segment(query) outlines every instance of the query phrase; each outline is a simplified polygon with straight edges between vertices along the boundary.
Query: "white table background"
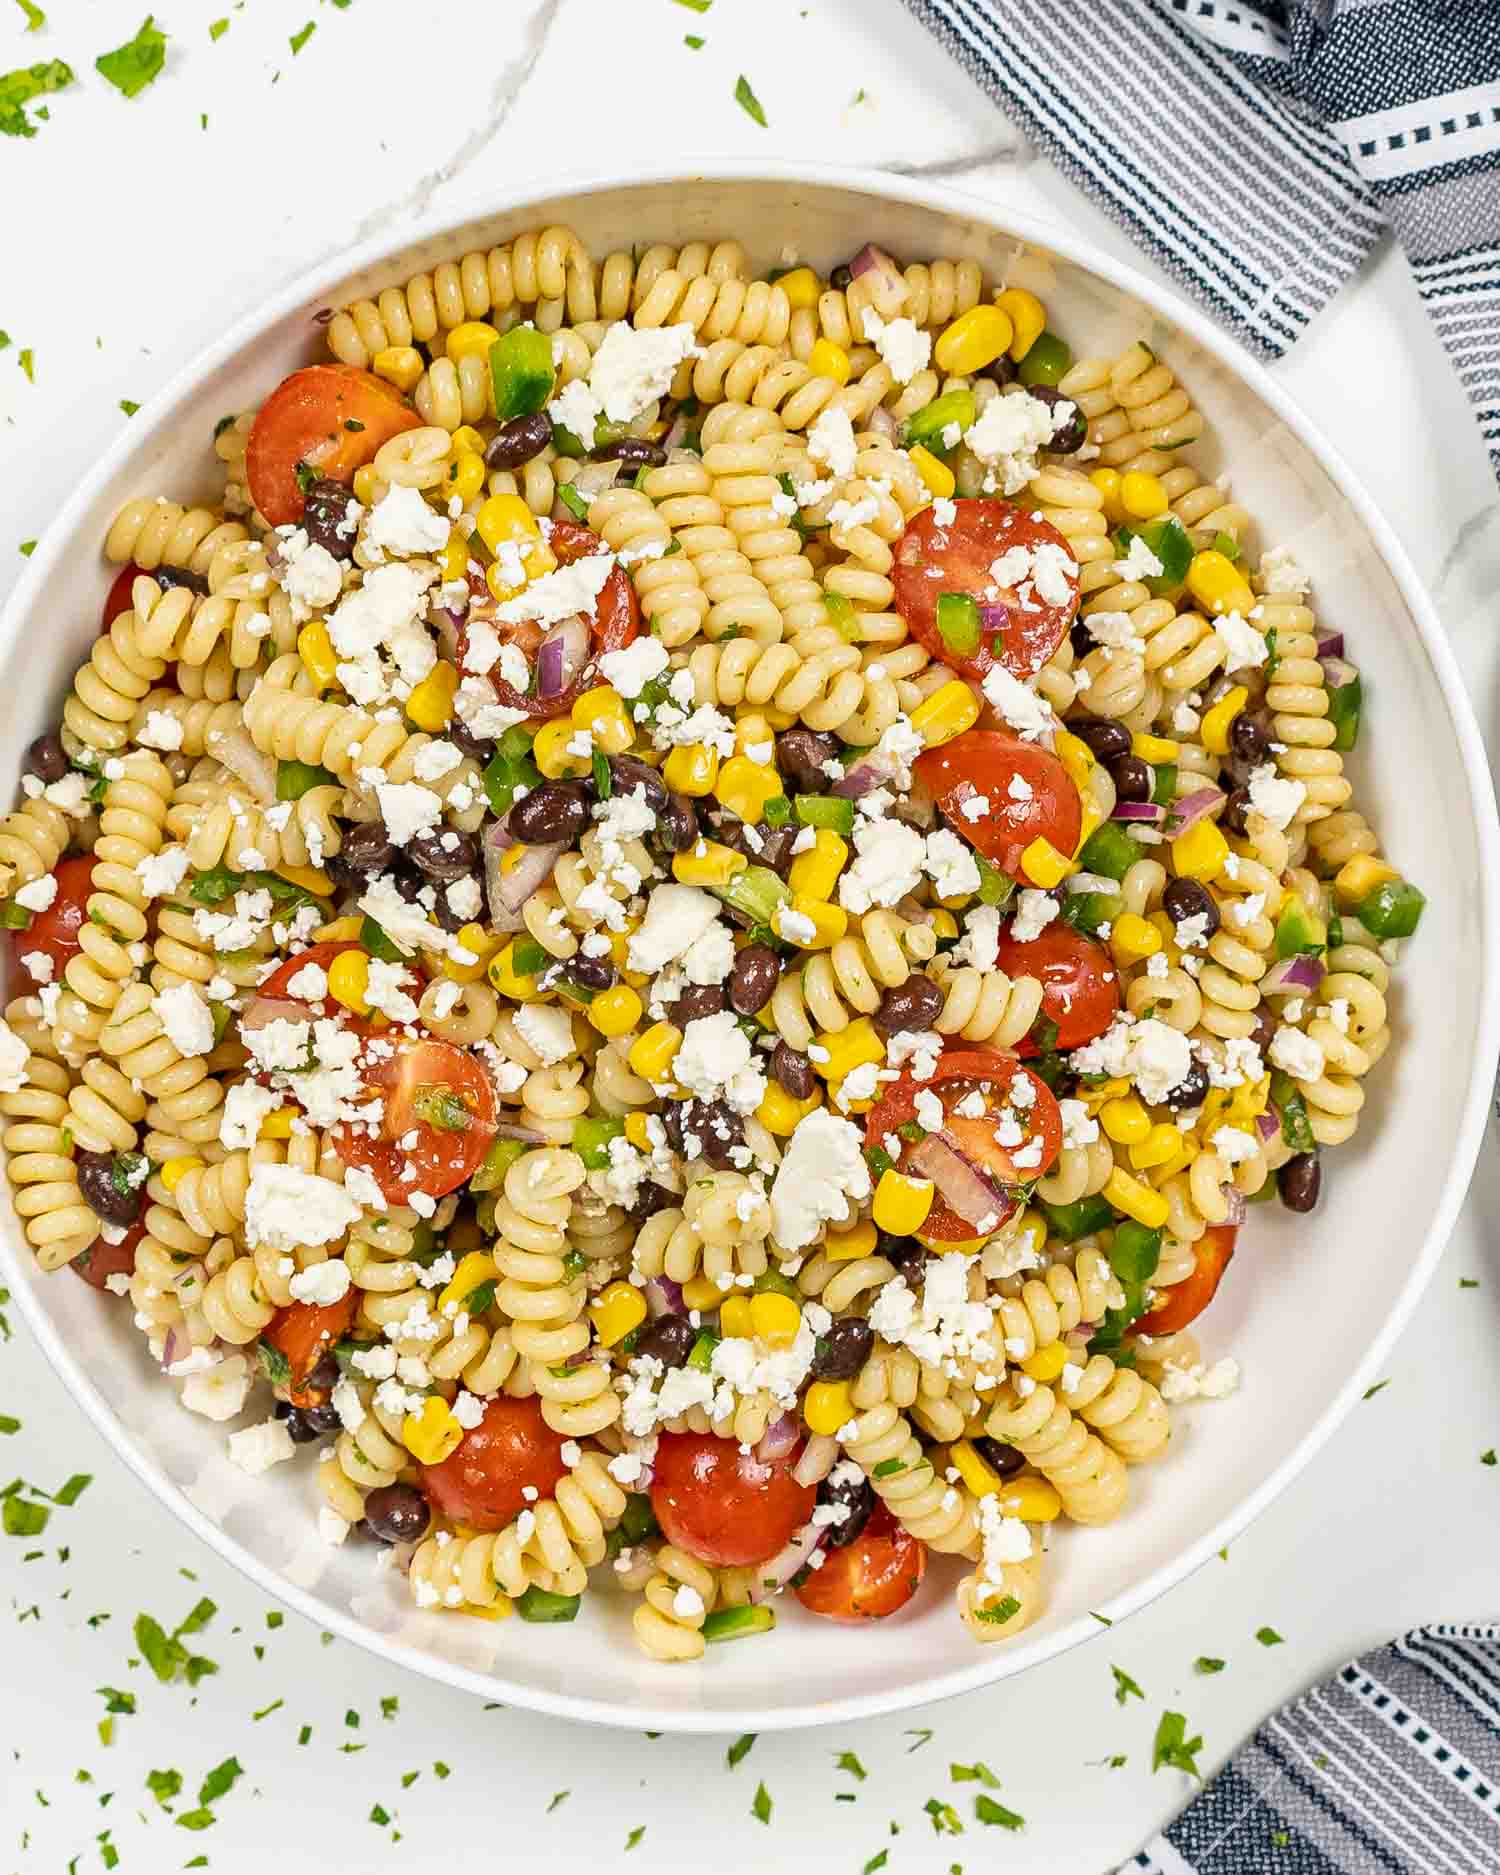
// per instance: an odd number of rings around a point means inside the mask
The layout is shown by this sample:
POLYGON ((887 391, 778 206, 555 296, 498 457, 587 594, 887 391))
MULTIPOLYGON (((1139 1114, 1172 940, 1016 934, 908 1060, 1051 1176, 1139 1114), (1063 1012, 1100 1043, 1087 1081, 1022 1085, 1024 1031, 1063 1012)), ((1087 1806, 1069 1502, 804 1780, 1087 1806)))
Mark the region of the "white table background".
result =
MULTIPOLYGON (((1150 1771, 1151 1735, 1163 1708, 1183 1710, 1216 1766, 1269 1710, 1358 1651, 1418 1622, 1496 1617, 1500 1473, 1479 1460, 1500 1438, 1500 1254, 1481 1220, 1500 1198, 1500 1163, 1490 1148, 1447 1258, 1389 1369, 1389 1379, 1230 1554, 1126 1625, 1017 1681, 903 1718, 761 1740, 735 1770, 722 1741, 611 1734, 478 1705, 319 1636, 294 1615, 268 1631, 266 1604, 119 1471, 18 1325, 0 1348, 0 1411, 23 1424, 0 1442, 0 1471, 54 1488, 76 1470, 95 1480, 37 1543, 0 1539, 0 1873, 102 1866, 101 1830, 127 1870, 177 1868, 202 1852, 220 1875, 260 1875, 270 1859, 360 1872, 424 1870, 453 1855, 498 1867, 517 1849, 604 1867, 813 1867, 852 1874, 882 1848, 900 1875, 936 1875, 954 1865, 1093 1875, 1129 1855, 1190 1793, 1185 1775, 1150 1771), (131 1621, 144 1608, 170 1626, 206 1593, 220 1610, 198 1643, 222 1668, 191 1693, 132 1664, 131 1621), (205 1770, 233 1752, 245 1773, 202 1836, 177 1830, 144 1788, 149 1770, 179 1768, 190 1798, 205 1770), (973 1785, 950 1785, 950 1762, 989 1763, 1027 1828, 1013 1836, 972 1821, 973 1785), (103 1685, 130 1689, 139 1706, 100 1744, 103 1685), (968 1831, 938 1838, 922 1806, 932 1796, 956 1803, 968 1831), (1133 1675, 1147 1699, 1116 1705, 1110 1664, 1133 1675), (834 1767, 839 1751, 854 1750, 870 1774, 862 1784, 834 1767), (768 1828, 749 1809, 761 1779, 775 1804, 768 1828), (1227 1660, 1216 1678, 1193 1674, 1203 1654, 1227 1660), (1253 1637, 1267 1623, 1286 1638, 1269 1650, 1253 1637)), ((50 25, 25 35, 20 11, 0 3, 0 70, 61 56, 81 75, 33 140, 0 143, 0 401, 0 597, 76 475, 154 389, 231 317, 308 263, 436 205, 461 210, 518 177, 708 155, 792 155, 950 178, 996 202, 1053 215, 1131 259, 1125 240, 1026 148, 895 0, 720 0, 701 15, 669 0, 428 0, 421 6, 293 0, 170 5, 168 69, 134 102, 106 88, 91 63, 136 30, 142 0, 49 0, 50 25), (732 101, 744 72, 771 121, 762 131, 732 101), (288 40, 310 19, 318 29, 294 57, 288 40), (35 384, 17 366, 26 347, 35 351, 35 384)), ((1383 250, 1276 372, 1358 466, 1435 595, 1488 733, 1496 729, 1500 501, 1465 408, 1398 255, 1383 250)))

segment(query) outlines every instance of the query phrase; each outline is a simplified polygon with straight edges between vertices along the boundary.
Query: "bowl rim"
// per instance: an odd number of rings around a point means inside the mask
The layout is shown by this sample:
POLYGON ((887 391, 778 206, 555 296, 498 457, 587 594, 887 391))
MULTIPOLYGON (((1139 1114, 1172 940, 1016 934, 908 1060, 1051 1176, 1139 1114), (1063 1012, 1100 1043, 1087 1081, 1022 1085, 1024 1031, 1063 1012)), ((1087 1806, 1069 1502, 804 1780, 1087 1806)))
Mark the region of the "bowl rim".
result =
MULTIPOLYGON (((0 648, 8 649, 73 541, 83 514, 118 468, 169 426, 202 381, 272 325, 343 278, 486 217, 517 212, 530 202, 710 182, 844 190, 967 218, 1052 252, 1159 314, 1201 346, 1263 401, 1313 455, 1360 521, 1401 594, 1436 673, 1461 756, 1480 861, 1478 886, 1485 956, 1494 954, 1500 934, 1500 832, 1493 783, 1473 706, 1435 609, 1407 554, 1342 454, 1255 358, 1185 297, 1037 213, 1012 210, 950 183, 848 164, 725 158, 686 167, 669 161, 614 175, 586 169, 526 180, 425 214, 407 227, 379 233, 300 272, 190 358, 82 477, 45 533, 0 613, 0 648)), ((54 1372, 127 1468, 212 1550, 265 1593, 384 1660, 481 1698, 496 1698, 551 1716, 614 1727, 696 1733, 793 1730, 909 1710, 1010 1678, 1104 1630, 1087 1614, 1056 1632, 995 1650, 978 1648, 972 1664, 895 1689, 780 1707, 701 1711, 672 1702, 664 1686, 658 1703, 624 1703, 540 1688, 456 1663, 381 1634, 263 1564, 199 1510, 140 1450, 39 1303, 13 1219, 0 1232, 0 1259, 21 1312, 54 1372)), ((1196 1543, 1113 1599, 1102 1611, 1112 1625, 1160 1597, 1242 1533, 1328 1441, 1404 1328, 1446 1248, 1472 1176, 1489 1108, 1493 1064, 1500 1049, 1500 971, 1482 980, 1474 1062, 1436 1211, 1379 1333, 1335 1397, 1282 1463, 1196 1543)))

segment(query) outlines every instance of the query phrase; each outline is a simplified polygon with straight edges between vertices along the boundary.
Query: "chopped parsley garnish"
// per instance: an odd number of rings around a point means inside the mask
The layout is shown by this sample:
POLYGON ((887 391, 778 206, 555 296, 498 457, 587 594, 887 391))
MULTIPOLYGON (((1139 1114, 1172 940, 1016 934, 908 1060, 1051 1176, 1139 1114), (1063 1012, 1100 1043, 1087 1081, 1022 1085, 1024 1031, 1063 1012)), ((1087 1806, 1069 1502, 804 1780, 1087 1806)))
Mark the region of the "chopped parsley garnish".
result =
POLYGON ((564 1789, 554 1793, 547 1807, 547 1814, 554 1812, 571 1794, 570 1789, 564 1789))
POLYGON ((877 1875, 878 1871, 884 1869, 888 1861, 888 1850, 881 1850, 863 1865, 862 1875, 877 1875))
POLYGON ((27 33, 38 31, 46 22, 46 14, 30 0, 16 0, 26 18, 26 29, 27 33))
POLYGON ((1267 1647, 1282 1644, 1284 1638, 1273 1628, 1269 1626, 1263 1626, 1256 1631, 1255 1637, 1260 1644, 1267 1647))
POLYGON ((0 1435, 12 1435, 20 1430, 22 1422, 18 1419, 8 1415, 0 1415, 0 1435))
POLYGON ((749 116, 762 128, 768 128, 768 123, 764 110, 745 75, 741 75, 737 81, 734 94, 736 100, 749 116))
POLYGON ((293 56, 297 55, 316 30, 316 22, 308 21, 298 32, 290 36, 289 43, 293 56))
POLYGON ((983 1605, 975 1610, 977 1618, 984 1623, 999 1625, 1011 1620, 1021 1610, 1021 1604, 1017 1598, 1011 1595, 1007 1595, 997 1601, 983 1605))
POLYGON ((728 1768, 734 1768, 747 1756, 755 1743, 757 1734, 744 1734, 735 1740, 726 1753, 728 1768))
POLYGON ((1025 1818, 988 1796, 980 1795, 975 1798, 975 1815, 977 1820, 987 1825, 1002 1827, 1009 1830, 1017 1830, 1024 1827, 1025 1818))
POLYGON ((148 15, 133 39, 96 59, 95 69, 128 98, 133 98, 152 83, 164 67, 167 36, 154 25, 153 16, 148 15))
POLYGON ((634 1849, 640 1842, 646 1833, 646 1826, 637 1826, 629 1832, 626 1841, 625 1848, 626 1852, 634 1849))
POLYGON ((764 1782, 759 1782, 751 1806, 751 1814, 762 1824, 769 1825, 773 1808, 773 1804, 764 1782))
POLYGON ((979 1782, 989 1789, 999 1789, 1000 1780, 987 1765, 980 1761, 970 1765, 955 1763, 950 1764, 950 1779, 955 1782, 979 1782))
POLYGON ((698 13, 706 13, 712 5, 712 0, 675 0, 676 4, 686 7, 698 13))
POLYGON ((865 1781, 867 1773, 861 1761, 854 1752, 846 1750, 837 1754, 836 1763, 838 1769, 849 1772, 859 1781, 865 1781))
POLYGON ((133 417, 139 410, 141 406, 138 402, 128 399, 120 399, 119 404, 120 410, 128 417, 133 417))
POLYGON ((137 1616, 133 1631, 136 1644, 158 1680, 164 1684, 173 1683, 181 1674, 190 1686, 196 1686, 201 1679, 218 1671, 217 1663, 200 1655, 193 1654, 183 1643, 183 1638, 201 1631, 217 1612, 216 1604, 206 1597, 198 1602, 184 1619, 169 1635, 152 1616, 143 1613, 137 1616))
POLYGON ((1112 1666, 1111 1670, 1115 1681, 1115 1702, 1123 1707, 1131 1695, 1144 1700, 1144 1692, 1133 1678, 1118 1667, 1112 1666))
POLYGON ((1494 1467, 1499 1461, 1495 1449, 1491 1448, 1480 1455, 1480 1463, 1489 1467, 1494 1467))
POLYGON ((1216 1674, 1224 1670, 1226 1663, 1223 1659, 1205 1656, 1199 1656, 1194 1663, 1194 1672, 1203 1675, 1216 1674))
POLYGON ((683 43, 690 49, 699 50, 705 45, 706 41, 703 36, 695 34, 685 34, 683 43))
MULTIPOLYGON (((26 138, 36 136, 36 124, 26 115, 24 107, 40 96, 59 91, 74 82, 73 70, 62 60, 52 60, 0 74, 0 134, 26 138)), ((38 118, 44 116, 45 106, 37 111, 38 118)))
POLYGON ((910 1728, 903 1735, 915 1738, 916 1742, 908 1748, 908 1755, 930 1742, 934 1735, 932 1728, 910 1728))
POLYGON ((228 18, 224 17, 210 23, 208 30, 211 42, 215 42, 228 31, 231 23, 228 18))
POLYGON ((180 1772, 174 1769, 152 1770, 146 1778, 146 1785, 159 1804, 164 1806, 181 1792, 183 1779, 180 1772))
POLYGON ((927 1800, 923 1807, 931 1822, 935 1834, 946 1834, 955 1835, 963 1833, 964 1825, 952 1805, 934 1797, 927 1800))
POLYGON ((242 1774, 243 1768, 235 1757, 231 1756, 207 1773, 200 1787, 198 1798, 200 1805, 208 1806, 227 1793, 242 1774))
POLYGON ((1362 1395, 1362 1400, 1367 1401, 1375 1396, 1390 1384, 1389 1379, 1384 1379, 1367 1388, 1362 1395))
POLYGON ((1196 1762, 1196 1752, 1202 1748, 1202 1737, 1186 1738, 1186 1719, 1180 1712, 1165 1711, 1159 1722, 1153 1744, 1152 1773, 1164 1767, 1180 1769, 1201 1781, 1201 1773, 1196 1762))
POLYGON ((18 363, 29 383, 35 384, 34 353, 33 348, 25 348, 18 355, 18 363))

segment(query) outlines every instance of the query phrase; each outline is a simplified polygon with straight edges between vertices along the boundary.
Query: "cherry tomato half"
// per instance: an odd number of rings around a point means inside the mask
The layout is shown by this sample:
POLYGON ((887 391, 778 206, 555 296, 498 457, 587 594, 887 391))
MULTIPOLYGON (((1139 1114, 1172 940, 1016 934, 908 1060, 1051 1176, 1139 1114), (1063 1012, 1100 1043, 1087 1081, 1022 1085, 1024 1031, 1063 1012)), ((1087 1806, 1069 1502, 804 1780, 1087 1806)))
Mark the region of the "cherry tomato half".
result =
POLYGON ((1025 850, 1036 838, 1044 838, 1060 853, 1069 857, 1076 850, 1083 825, 1080 795, 1059 758, 1050 751, 1000 730, 971 729, 918 757, 912 769, 958 834, 1011 878, 1028 884, 1020 864, 1025 850), (967 818, 962 804, 978 795, 988 803, 978 820, 967 818), (1025 787, 1012 792, 1011 784, 1017 777, 1025 787))
POLYGON ((798 1453, 767 1462, 741 1450, 737 1442, 708 1435, 668 1433, 659 1438, 651 1493, 653 1509, 667 1540, 709 1564, 744 1566, 765 1562, 778 1554, 801 1526, 810 1520, 816 1500, 816 1485, 799 1486, 791 1475, 798 1453))
POLYGON ((1192 1323, 1211 1302, 1234 1252, 1238 1225, 1210 1226, 1194 1246, 1195 1268, 1188 1278, 1163 1290, 1160 1304, 1134 1323, 1137 1331, 1155 1337, 1177 1332, 1192 1323))
MULTIPOLYGON (((1061 1145, 1062 1127, 1057 1101, 1043 1080, 1011 1055, 985 1050, 952 1050, 941 1056, 931 1077, 918 1083, 909 1073, 890 1085, 867 1117, 865 1148, 887 1147, 886 1139, 915 1118, 917 1095, 925 1089, 936 1093, 944 1107, 944 1130, 951 1133, 965 1155, 1002 1186, 1015 1187, 1044 1175, 1056 1160, 1061 1145), (970 1118, 953 1112, 959 1101, 980 1084, 989 1087, 988 1105, 997 1109, 1007 1104, 1011 1082, 1019 1079, 1031 1084, 1031 1104, 1012 1109, 1024 1136, 1019 1144, 1008 1149, 995 1138, 995 1118, 970 1118), (1019 1167, 1013 1162, 1016 1153, 1036 1162, 1019 1167), (1041 1147, 1039 1156, 1030 1150, 1038 1140, 1041 1147)), ((938 1196, 921 1228, 921 1236, 951 1242, 974 1240, 977 1228, 938 1196)), ((1008 1204, 996 1201, 997 1226, 1018 1208, 1019 1198, 1012 1197, 1008 1204)), ((913 1150, 913 1142, 903 1142, 899 1164, 905 1166, 913 1150)))
POLYGON ((363 1167, 373 1175, 391 1204, 407 1204, 413 1191, 440 1198, 467 1181, 482 1163, 495 1136, 498 1114, 494 1088, 483 1066, 463 1049, 447 1042, 375 1035, 367 1041, 363 1070, 366 1087, 384 1095, 383 1121, 378 1137, 353 1126, 340 1126, 332 1140, 345 1165, 363 1167), (415 1133, 414 1144, 399 1143, 415 1133))
POLYGON ((298 521, 305 503, 296 472, 302 464, 322 475, 349 484, 356 469, 372 460, 382 445, 393 436, 421 424, 421 418, 392 385, 362 369, 340 363, 314 365, 289 375, 270 395, 255 418, 246 449, 246 477, 255 506, 272 526, 298 521))
POLYGON ((115 618, 131 608, 133 585, 136 578, 146 576, 143 569, 132 563, 127 563, 120 571, 112 582, 105 599, 100 625, 101 634, 108 631, 115 618))
POLYGON ((290 1367, 290 1385, 294 1392, 303 1389, 320 1361, 349 1330, 357 1310, 360 1293, 352 1287, 339 1302, 325 1305, 295 1301, 277 1312, 260 1337, 286 1357, 290 1367))
POLYGON ((128 1229, 119 1243, 110 1243, 101 1235, 68 1265, 73 1272, 96 1289, 105 1290, 107 1280, 112 1274, 133 1274, 136 1248, 147 1231, 144 1216, 128 1229))
POLYGON ((47 982, 61 981, 67 962, 80 951, 79 932, 85 920, 87 901, 91 892, 95 861, 90 855, 64 859, 54 870, 58 891, 46 911, 33 914, 28 928, 11 932, 12 952, 29 981, 33 981, 22 960, 30 953, 39 953, 51 959, 53 968, 47 982))
MULTIPOLYGON (((1031 976, 1043 984, 1042 1015, 1058 1025, 1056 1047, 1066 1051, 1089 1042, 1107 1029, 1121 1006, 1119 975, 1107 950, 1059 920, 1054 920, 1034 939, 1018 942, 1007 929, 1000 933, 997 966, 1010 977, 1031 976)), ((1024 1056, 1037 1053, 1036 1044, 1028 1037, 1018 1044, 1018 1052, 1024 1056)))
POLYGON ((355 940, 317 942, 280 964, 258 989, 258 995, 269 1000, 300 1002, 322 1017, 336 1017, 343 1007, 329 996, 313 1001, 291 990, 291 984, 308 965, 316 965, 326 973, 334 960, 346 951, 362 948, 355 940))
POLYGON ((516 1399, 500 1396, 490 1400, 478 1425, 467 1431, 455 1451, 439 1464, 422 1466, 422 1487, 432 1505, 449 1519, 481 1532, 495 1532, 507 1526, 529 1502, 551 1497, 567 1470, 562 1457, 564 1436, 547 1427, 537 1398, 516 1399), (527 1489, 536 1493, 532 1500, 524 1496, 527 1489))
MULTIPOLYGON (((612 567, 589 619, 591 637, 588 658, 565 690, 545 700, 515 688, 496 673, 490 679, 500 704, 538 720, 554 718, 567 713, 578 696, 593 685, 598 657, 623 648, 636 638, 641 624, 635 590, 621 566, 612 567)), ((598 534, 572 522, 552 522, 547 544, 561 567, 606 549, 598 534)), ((532 661, 543 634, 532 624, 507 627, 499 624, 494 628, 519 643, 532 661)))
POLYGON ((930 505, 910 520, 895 550, 895 602, 911 633, 929 653, 976 682, 998 663, 1020 679, 1033 675, 1044 666, 1060 644, 1078 607, 1079 591, 1076 563, 1064 537, 1049 523, 1004 500, 981 498, 955 500, 956 518, 944 527, 930 505), (1047 545, 1059 549, 1068 568, 1066 601, 1044 600, 1033 587, 1023 608, 1014 586, 1001 586, 992 573, 993 563, 1013 547, 1034 550, 1047 545), (942 637, 937 625, 937 602, 943 593, 968 594, 982 607, 1003 607, 1005 618, 1000 630, 983 630, 979 649, 967 655, 954 650, 942 637))
POLYGON ((924 1577, 927 1559, 926 1545, 903 1528, 883 1502, 875 1508, 860 1534, 848 1544, 826 1553, 821 1567, 807 1572, 794 1591, 803 1605, 816 1614, 838 1620, 880 1619, 895 1613, 911 1599, 924 1577))

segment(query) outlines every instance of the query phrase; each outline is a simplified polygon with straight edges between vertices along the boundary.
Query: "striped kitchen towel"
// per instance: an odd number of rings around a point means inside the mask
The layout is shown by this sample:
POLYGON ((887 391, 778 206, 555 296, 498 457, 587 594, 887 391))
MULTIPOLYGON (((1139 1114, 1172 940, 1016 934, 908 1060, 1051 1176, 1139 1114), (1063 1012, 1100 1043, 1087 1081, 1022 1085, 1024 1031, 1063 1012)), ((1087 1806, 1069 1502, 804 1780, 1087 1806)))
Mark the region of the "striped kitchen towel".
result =
POLYGON ((1179 1816, 1118 1871, 1118 1875, 1495 1875, 1500 1869, 1500 1625, 1422 1627, 1351 1664, 1268 1719, 1179 1816))
POLYGON ((1472 404, 1493 464, 1500 475, 1500 0, 1094 0, 1084 9, 1073 0, 905 0, 1006 112, 1188 291, 1254 350, 1271 359, 1285 351, 1390 226, 1405 248, 1424 300, 1472 404))

